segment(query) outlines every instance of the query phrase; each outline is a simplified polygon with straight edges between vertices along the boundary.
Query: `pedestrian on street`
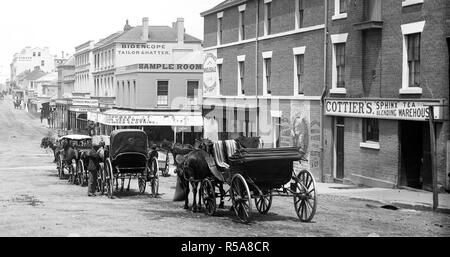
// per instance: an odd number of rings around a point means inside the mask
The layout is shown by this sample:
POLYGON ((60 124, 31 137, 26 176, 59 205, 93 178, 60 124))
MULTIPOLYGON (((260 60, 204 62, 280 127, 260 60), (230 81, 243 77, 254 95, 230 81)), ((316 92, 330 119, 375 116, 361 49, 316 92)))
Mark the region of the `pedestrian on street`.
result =
POLYGON ((90 144, 89 149, 86 153, 86 158, 88 159, 88 163, 89 163, 87 168, 89 173, 88 184, 88 196, 96 196, 97 183, 98 177, 98 172, 100 168, 100 165, 101 159, 99 155, 92 147, 90 144))

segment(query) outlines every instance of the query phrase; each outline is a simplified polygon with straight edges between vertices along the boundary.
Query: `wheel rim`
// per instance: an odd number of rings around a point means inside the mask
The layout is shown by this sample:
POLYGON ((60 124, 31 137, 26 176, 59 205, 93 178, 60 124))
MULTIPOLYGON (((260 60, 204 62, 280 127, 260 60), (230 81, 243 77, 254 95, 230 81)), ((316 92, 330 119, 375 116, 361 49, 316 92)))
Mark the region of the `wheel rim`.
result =
POLYGON ((141 176, 138 180, 139 188, 139 192, 142 194, 146 193, 145 192, 146 186, 146 182, 144 178, 142 177, 141 176))
POLYGON ((240 174, 236 174, 232 180, 231 187, 231 193, 234 210, 238 218, 243 222, 248 222, 251 216, 251 200, 250 191, 246 182, 240 174))
POLYGON ((272 202, 272 195, 270 191, 265 193, 263 191, 263 195, 257 196, 255 199, 255 204, 257 209, 259 213, 264 214, 266 214, 270 209, 272 202))
POLYGON ((210 180, 207 179, 202 182, 201 189, 201 194, 203 201, 205 205, 205 214, 212 216, 216 211, 216 203, 215 190, 210 180))
POLYGON ((84 183, 84 166, 83 161, 80 161, 80 167, 78 179, 79 185, 82 187, 84 183))
POLYGON ((305 170, 303 170, 297 175, 296 179, 294 197, 294 205, 297 215, 302 222, 307 222, 311 221, 316 212, 317 204, 317 200, 316 187, 314 178, 311 173, 305 170))
POLYGON ((111 199, 113 196, 113 192, 114 188, 113 181, 114 177, 113 176, 112 166, 110 161, 108 158, 106 167, 107 171, 107 174, 106 174, 108 178, 107 180, 108 180, 107 186, 108 188, 108 195, 111 199))
POLYGON ((101 182, 100 193, 103 195, 105 192, 105 188, 107 187, 106 184, 106 179, 105 170, 106 168, 104 164, 101 170, 101 182))

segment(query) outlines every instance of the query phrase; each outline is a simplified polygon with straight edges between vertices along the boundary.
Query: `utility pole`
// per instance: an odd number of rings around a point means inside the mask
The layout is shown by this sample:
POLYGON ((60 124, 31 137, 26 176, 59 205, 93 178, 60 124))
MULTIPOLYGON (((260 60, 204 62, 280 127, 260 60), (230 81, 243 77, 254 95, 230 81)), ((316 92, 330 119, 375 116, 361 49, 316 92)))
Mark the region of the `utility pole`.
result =
POLYGON ((434 118, 434 110, 433 106, 428 106, 429 112, 429 118, 430 136, 431 152, 430 150, 431 156, 431 165, 432 173, 433 195, 433 210, 436 210, 438 206, 438 199, 437 184, 437 180, 436 159, 436 141, 435 137, 434 118))

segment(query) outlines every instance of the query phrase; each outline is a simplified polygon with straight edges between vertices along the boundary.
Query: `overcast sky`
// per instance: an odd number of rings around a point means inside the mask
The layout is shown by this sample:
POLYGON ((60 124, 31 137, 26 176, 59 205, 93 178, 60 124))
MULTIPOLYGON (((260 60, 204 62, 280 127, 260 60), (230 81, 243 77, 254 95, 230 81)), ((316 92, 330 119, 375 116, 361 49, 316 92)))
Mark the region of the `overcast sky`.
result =
POLYGON ((0 50, 0 84, 9 76, 9 66, 15 53, 20 52, 25 46, 38 47, 49 47, 52 54, 59 55, 63 52, 73 54, 75 46, 79 45, 89 40, 98 40, 122 29, 127 18, 131 26, 141 25, 143 17, 149 17, 149 25, 170 25, 179 17, 184 17, 186 32, 198 38, 203 39, 203 19, 199 13, 210 9, 224 0, 125 0, 7 0, 2 0, 0 4, 1 9, 0 20, 1 43, 0 50))

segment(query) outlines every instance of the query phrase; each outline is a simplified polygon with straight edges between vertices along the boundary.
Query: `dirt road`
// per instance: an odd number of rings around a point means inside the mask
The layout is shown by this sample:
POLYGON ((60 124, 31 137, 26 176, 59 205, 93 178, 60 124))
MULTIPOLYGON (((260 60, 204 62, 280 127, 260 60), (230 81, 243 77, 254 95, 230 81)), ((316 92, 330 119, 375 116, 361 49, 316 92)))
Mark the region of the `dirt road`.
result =
POLYGON ((58 180, 55 166, 52 162, 52 155, 39 147, 41 138, 48 133, 48 129, 40 121, 22 110, 13 109, 12 101, 8 98, 0 103, 0 172, 1 176, 0 199, 0 236, 153 236, 231 236, 366 236, 370 235, 389 236, 450 236, 450 218, 447 214, 406 210, 396 211, 383 209, 375 204, 332 195, 319 195, 319 203, 317 213, 312 223, 300 223, 295 215, 292 198, 274 198, 273 205, 268 215, 254 214, 253 222, 247 225, 238 222, 233 212, 228 211, 231 202, 226 202, 227 209, 219 211, 216 217, 208 217, 201 213, 193 213, 182 209, 183 203, 172 201, 175 182, 175 176, 160 178, 160 198, 152 198, 149 194, 141 195, 137 194, 137 181, 131 181, 132 192, 119 194, 115 199, 110 199, 105 196, 87 197, 87 188, 68 184, 65 180, 58 180))

